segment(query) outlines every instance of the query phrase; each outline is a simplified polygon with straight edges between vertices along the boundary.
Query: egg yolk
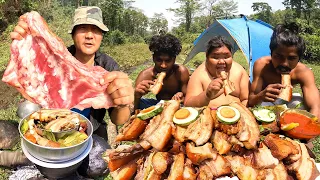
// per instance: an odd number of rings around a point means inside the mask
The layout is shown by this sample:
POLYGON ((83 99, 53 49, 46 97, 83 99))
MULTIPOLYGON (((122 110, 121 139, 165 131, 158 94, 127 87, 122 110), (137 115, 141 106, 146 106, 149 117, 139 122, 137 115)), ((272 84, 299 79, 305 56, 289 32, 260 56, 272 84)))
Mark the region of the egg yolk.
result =
POLYGON ((183 119, 187 118, 190 114, 190 113, 188 109, 182 109, 184 108, 180 109, 175 113, 175 118, 178 119, 183 119))
POLYGON ((140 111, 143 113, 146 113, 151 111, 155 109, 155 106, 150 106, 152 107, 149 107, 140 111))
POLYGON ((226 107, 222 107, 224 108, 221 108, 220 112, 221 116, 225 117, 226 118, 233 118, 236 114, 234 110, 230 108, 226 107))

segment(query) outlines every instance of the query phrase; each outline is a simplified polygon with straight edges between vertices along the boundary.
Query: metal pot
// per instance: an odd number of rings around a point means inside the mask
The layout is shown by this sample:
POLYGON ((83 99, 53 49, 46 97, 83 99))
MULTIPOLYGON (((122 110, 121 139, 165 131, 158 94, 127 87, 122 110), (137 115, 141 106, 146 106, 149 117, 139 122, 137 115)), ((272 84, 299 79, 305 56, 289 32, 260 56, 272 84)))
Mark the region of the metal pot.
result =
POLYGON ((34 157, 42 161, 49 162, 57 163, 60 162, 65 162, 67 161, 75 158, 84 152, 85 149, 87 148, 89 139, 92 137, 93 129, 91 122, 85 117, 78 113, 76 114, 79 114, 81 118, 87 122, 87 132, 88 138, 83 142, 74 146, 57 148, 47 147, 42 146, 35 144, 28 140, 24 137, 21 131, 21 127, 24 119, 29 119, 30 114, 20 121, 19 126, 19 131, 22 138, 23 143, 27 151, 34 157))
POLYGON ((21 119, 26 117, 28 115, 39 110, 41 107, 40 105, 33 103, 27 100, 24 100, 24 101, 18 104, 17 114, 21 119))

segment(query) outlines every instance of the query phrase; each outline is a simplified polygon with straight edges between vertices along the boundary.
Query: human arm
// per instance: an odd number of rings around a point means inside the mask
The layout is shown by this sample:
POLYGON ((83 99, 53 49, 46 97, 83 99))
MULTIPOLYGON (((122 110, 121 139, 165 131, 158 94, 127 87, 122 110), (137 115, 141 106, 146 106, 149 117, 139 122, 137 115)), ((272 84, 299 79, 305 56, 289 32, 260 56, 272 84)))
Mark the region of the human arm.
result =
POLYGON ((185 106, 200 107, 206 106, 209 104, 210 100, 215 98, 219 96, 224 92, 219 90, 223 88, 223 83, 221 78, 217 78, 211 81, 207 88, 204 89, 201 81, 200 74, 199 74, 195 72, 191 77, 190 79, 187 87, 187 91, 184 104, 185 106))
POLYGON ((155 82, 149 79, 148 80, 148 75, 147 70, 143 70, 145 71, 140 72, 135 82, 134 97, 134 109, 138 109, 141 97, 149 92, 150 85, 153 85, 154 83, 155 82))
POLYGON ((320 102, 319 91, 316 86, 315 80, 313 72, 309 69, 306 69, 301 73, 299 78, 300 84, 303 94, 304 101, 306 106, 308 107, 310 112, 319 118, 320 118, 320 102))
POLYGON ((181 65, 179 67, 179 74, 177 74, 181 77, 179 77, 181 85, 181 92, 177 92, 172 98, 174 100, 178 100, 182 102, 182 103, 184 102, 186 93, 189 80, 189 76, 190 76, 189 72, 187 68, 181 65))
POLYGON ((247 106, 248 102, 249 92, 249 85, 250 85, 249 81, 249 77, 245 70, 243 68, 242 71, 240 83, 240 96, 239 98, 242 104, 246 106, 247 106))
POLYGON ((253 80, 250 86, 250 91, 249 95, 248 106, 254 106, 261 103, 263 101, 274 102, 277 98, 281 91, 282 90, 280 89, 284 87, 280 84, 269 84, 264 90, 263 88, 262 90, 264 81, 262 76, 263 72, 263 68, 266 64, 263 61, 263 59, 260 59, 255 62, 253 69, 253 80))

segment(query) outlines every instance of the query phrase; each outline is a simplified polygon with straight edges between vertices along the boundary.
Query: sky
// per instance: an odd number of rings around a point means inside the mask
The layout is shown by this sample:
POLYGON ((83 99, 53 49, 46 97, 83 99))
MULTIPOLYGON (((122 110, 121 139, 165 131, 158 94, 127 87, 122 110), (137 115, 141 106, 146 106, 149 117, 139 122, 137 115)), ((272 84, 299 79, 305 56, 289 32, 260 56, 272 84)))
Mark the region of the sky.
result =
MULTIPOLYGON (((135 0, 135 2, 131 5, 142 10, 144 14, 150 18, 153 17, 154 13, 163 13, 168 21, 168 22, 169 29, 173 29, 171 28, 179 25, 178 24, 174 22, 176 18, 174 17, 174 13, 167 11, 168 8, 178 8, 180 4, 176 3, 175 4, 176 0, 135 0)), ((251 6, 252 6, 253 2, 266 2, 271 6, 273 11, 279 10, 280 9, 284 9, 284 7, 282 3, 282 0, 235 0, 233 1, 238 2, 238 14, 242 14, 249 15, 253 13, 251 6)))

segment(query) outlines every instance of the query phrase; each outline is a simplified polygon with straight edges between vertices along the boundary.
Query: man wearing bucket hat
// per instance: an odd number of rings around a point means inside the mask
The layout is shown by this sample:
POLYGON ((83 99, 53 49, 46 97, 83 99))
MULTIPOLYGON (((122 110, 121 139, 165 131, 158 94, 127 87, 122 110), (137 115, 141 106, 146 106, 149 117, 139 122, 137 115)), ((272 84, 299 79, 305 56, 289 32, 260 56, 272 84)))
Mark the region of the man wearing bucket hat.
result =
MULTIPOLYGON (((72 35, 74 45, 68 47, 69 52, 77 59, 81 62, 89 66, 100 66, 110 72, 110 75, 107 80, 111 86, 116 86, 111 89, 117 89, 110 95, 114 99, 118 100, 113 102, 118 105, 131 104, 133 100, 133 90, 131 81, 125 73, 119 71, 119 65, 111 57, 106 54, 99 52, 100 47, 104 33, 108 31, 107 27, 103 22, 101 8, 94 6, 84 6, 76 9, 71 27, 68 32, 72 35)), ((101 128, 100 123, 104 123, 103 119, 107 110, 103 109, 97 109, 89 108, 82 111, 74 110, 79 112, 90 119, 94 127, 97 131, 99 135, 103 133, 102 137, 106 138, 105 128, 99 129, 101 128)), ((123 124, 130 116, 130 110, 128 106, 119 106, 116 108, 112 108, 108 109, 111 120, 116 124, 123 124)), ((24 38, 28 31, 28 26, 24 21, 25 17, 21 16, 19 21, 13 32, 11 32, 11 39, 16 39, 18 40, 24 38)))

